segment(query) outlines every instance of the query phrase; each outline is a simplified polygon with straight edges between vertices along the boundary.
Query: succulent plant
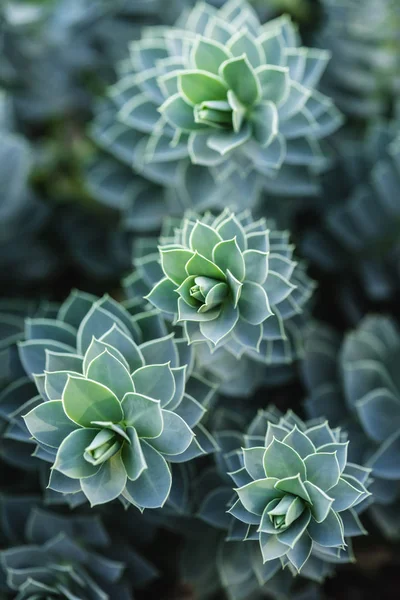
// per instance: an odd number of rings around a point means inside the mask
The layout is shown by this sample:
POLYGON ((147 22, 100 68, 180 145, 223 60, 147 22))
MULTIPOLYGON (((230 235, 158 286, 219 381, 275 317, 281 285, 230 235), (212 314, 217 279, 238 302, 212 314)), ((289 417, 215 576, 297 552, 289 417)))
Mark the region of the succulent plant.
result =
POLYGON ((118 81, 109 91, 109 99, 101 106, 91 129, 91 136, 101 148, 152 182, 174 189, 184 206, 192 205, 197 210, 225 206, 248 206, 257 198, 261 187, 273 193, 301 195, 315 190, 315 177, 329 162, 320 149, 320 140, 341 125, 341 117, 330 100, 315 89, 329 58, 325 51, 302 48, 296 29, 286 17, 261 25, 255 12, 247 2, 229 0, 219 10, 203 2, 197 3, 189 15, 184 14, 173 28, 144 28, 142 39, 131 44, 131 57, 121 63, 118 81))
MULTIPOLYGON (((291 410, 284 415, 271 405, 267 410, 260 410, 247 426, 242 424, 246 419, 245 414, 226 410, 214 412, 214 423, 217 428, 213 433, 221 450, 214 455, 216 466, 204 470, 194 483, 192 495, 198 500, 197 515, 210 527, 220 532, 212 544, 216 545, 216 575, 229 598, 240 600, 269 594, 291 598, 294 593, 292 575, 298 575, 319 582, 333 573, 335 563, 345 563, 354 561, 350 537, 366 534, 357 514, 365 508, 370 470, 347 461, 347 448, 353 444, 345 441, 346 434, 338 428, 333 431, 323 419, 303 423, 291 410), (325 481, 303 483, 301 475, 305 473, 298 462, 298 472, 292 473, 284 452, 296 454, 296 460, 310 464, 308 476, 311 480, 311 463, 323 460, 332 462, 333 468, 319 470, 320 478, 326 477, 325 481), (263 460, 278 448, 278 458, 272 462, 272 469, 278 467, 277 477, 266 477, 263 460), (324 536, 314 531, 314 538, 304 551, 304 535, 308 541, 314 527, 324 536), (294 439, 302 442, 301 455, 292 448, 294 439), (287 540, 291 535, 290 545, 281 545, 278 535, 287 540), (330 486, 329 476, 334 484, 327 494, 321 488, 330 486), (238 487, 232 491, 232 478, 238 487), (311 514, 318 512, 317 521, 311 514), (310 449, 309 458, 304 455, 310 449)), ((199 538, 199 554, 203 548, 204 559, 198 558, 199 564, 193 564, 189 556, 183 560, 184 573, 197 579, 210 568, 207 557, 212 551, 207 540, 213 539, 211 530, 203 539, 202 535, 194 533, 187 543, 194 545, 199 538)))
POLYGON ((326 422, 307 424, 289 414, 280 419, 277 425, 270 423, 263 441, 259 439, 257 445, 251 445, 243 451, 244 467, 231 475, 237 486, 238 499, 229 512, 243 523, 252 528, 254 537, 258 539, 264 564, 278 560, 294 574, 299 573, 305 568, 305 575, 313 571, 325 560, 341 558, 341 553, 347 554, 346 531, 345 524, 356 522, 356 513, 352 509, 368 497, 369 493, 365 486, 369 471, 347 462, 347 445, 340 429, 332 430, 326 422))
POLYGON ((75 291, 61 306, 55 319, 31 319, 26 322, 26 341, 20 343, 21 360, 28 375, 35 380, 39 394, 19 409, 38 448, 35 455, 52 464, 49 488, 65 494, 84 493, 92 505, 108 502, 120 496, 141 509, 161 507, 167 501, 171 489, 171 473, 169 463, 181 463, 215 449, 212 439, 199 422, 206 409, 198 400, 207 402, 216 388, 191 374, 190 351, 182 341, 176 341, 153 311, 132 316, 123 306, 106 296, 101 299, 75 291))
POLYGON ((35 461, 32 457, 32 447, 29 434, 22 421, 16 414, 19 408, 23 406, 35 395, 36 387, 26 375, 18 354, 17 341, 23 339, 24 331, 24 321, 27 316, 34 316, 38 318, 54 316, 54 308, 50 303, 11 299, 0 301, 0 361, 1 365, 0 374, 0 457, 8 464, 19 469, 30 470, 36 468, 35 461))
POLYGON ((303 265, 292 261, 293 247, 289 243, 289 232, 270 231, 265 220, 253 221, 249 211, 236 215, 227 209, 216 217, 207 212, 203 217, 189 213, 168 237, 160 237, 159 257, 153 253, 137 261, 138 273, 129 278, 126 283, 132 294, 139 293, 140 288, 153 287, 146 299, 168 316, 183 325, 186 337, 190 343, 206 342, 211 350, 222 348, 238 359, 245 354, 258 361, 273 365, 290 363, 293 358, 291 337, 301 325, 302 312, 314 289, 314 284, 307 276, 303 265))
POLYGON ((16 597, 22 600, 36 600, 40 598, 59 599, 102 600, 108 598, 117 598, 123 600, 133 600, 132 588, 147 583, 156 577, 157 573, 154 567, 138 553, 126 540, 123 545, 125 552, 124 561, 113 558, 113 532, 107 530, 98 515, 62 515, 43 507, 38 497, 8 495, 2 497, 0 503, 1 534, 3 548, 0 552, 0 590, 5 593, 5 598, 16 597))
POLYGON ((387 115, 394 98, 398 95, 400 84, 399 72, 400 66, 400 12, 397 0, 350 0, 346 2, 335 0, 321 0, 324 16, 323 25, 314 37, 313 43, 332 52, 332 58, 321 81, 321 89, 332 98, 339 108, 348 116, 366 120, 387 115))
POLYGON ((345 424, 354 442, 351 446, 351 457, 372 470, 373 481, 370 487, 374 501, 368 511, 386 536, 396 538, 400 536, 399 504, 400 498, 399 444, 400 430, 400 391, 396 369, 400 354, 400 333, 395 323, 389 317, 372 315, 364 318, 356 329, 345 336, 344 340, 328 326, 318 323, 311 327, 306 339, 306 348, 303 372, 310 396, 306 406, 311 417, 329 416, 335 425, 345 424))
MULTIPOLYGON (((323 216, 321 225, 308 231, 303 239, 302 249, 306 256, 325 270, 332 273, 346 272, 350 274, 355 272, 363 287, 372 300, 388 300, 399 289, 399 280, 398 259, 400 251, 399 205, 397 192, 400 184, 400 139, 398 122, 378 122, 371 125, 366 134, 362 148, 352 148, 345 170, 336 173, 336 178, 345 182, 344 196, 339 192, 329 208, 323 216)), ((337 190, 335 183, 330 189, 337 190)))

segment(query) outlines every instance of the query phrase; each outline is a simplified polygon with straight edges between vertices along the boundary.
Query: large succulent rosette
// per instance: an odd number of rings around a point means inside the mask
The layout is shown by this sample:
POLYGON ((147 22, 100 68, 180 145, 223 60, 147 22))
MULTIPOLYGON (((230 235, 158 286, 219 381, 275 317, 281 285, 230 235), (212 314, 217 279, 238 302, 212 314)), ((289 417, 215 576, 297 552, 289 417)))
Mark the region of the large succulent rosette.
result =
MULTIPOLYGON (((176 190, 184 206, 193 205, 199 210, 217 206, 251 204, 262 188, 281 195, 302 195, 316 192, 316 174, 326 168, 328 160, 321 150, 320 140, 340 126, 341 116, 329 99, 315 89, 329 59, 329 53, 321 50, 303 48, 296 29, 286 16, 261 25, 256 13, 248 3, 237 0, 229 0, 219 10, 203 2, 199 3, 173 27, 144 28, 142 39, 132 43, 130 58, 122 62, 119 69, 119 81, 110 89, 109 98, 99 110, 91 130, 93 139, 107 152, 153 182, 176 190)), ((111 175, 107 180, 109 188, 113 180, 111 175)))
POLYGON ((190 350, 168 333, 154 311, 132 316, 125 308, 107 296, 100 299, 83 293, 73 293, 60 308, 56 319, 31 319, 26 322, 26 341, 20 343, 21 360, 29 376, 35 379, 39 394, 18 409, 39 449, 34 454, 52 465, 49 485, 51 489, 64 494, 84 494, 92 505, 105 503, 120 497, 140 508, 156 508, 164 505, 171 491, 171 472, 169 464, 185 462, 214 448, 212 439, 199 423, 206 409, 197 399, 207 403, 214 390, 213 386, 191 375, 190 350))
POLYGON ((216 218, 208 213, 201 217, 189 213, 175 230, 171 238, 161 238, 159 249, 161 269, 156 256, 151 255, 138 262, 138 269, 143 266, 147 283, 154 286, 147 298, 151 303, 183 326, 187 340, 191 343, 206 342, 211 350, 223 348, 237 358, 241 358, 244 353, 259 361, 274 364, 291 362, 291 345, 287 335, 291 328, 291 319, 298 327, 301 314, 314 289, 314 284, 306 275, 303 265, 292 260, 293 247, 289 243, 288 232, 270 231, 265 220, 254 221, 248 211, 236 216, 227 209, 216 218))

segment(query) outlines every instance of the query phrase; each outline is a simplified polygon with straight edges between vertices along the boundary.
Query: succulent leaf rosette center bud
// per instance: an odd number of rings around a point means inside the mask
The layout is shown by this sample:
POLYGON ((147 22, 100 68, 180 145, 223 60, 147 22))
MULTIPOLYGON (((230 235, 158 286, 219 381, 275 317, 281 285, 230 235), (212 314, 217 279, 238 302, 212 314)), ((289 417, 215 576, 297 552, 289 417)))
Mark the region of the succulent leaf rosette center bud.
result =
POLYGON ((348 542, 345 538, 346 528, 352 521, 357 522, 356 508, 370 495, 365 486, 369 481, 369 470, 347 462, 347 451, 348 443, 340 430, 331 430, 326 422, 309 426, 289 412, 277 425, 269 422, 265 437, 260 439, 260 445, 243 449, 242 460, 243 467, 230 475, 239 486, 236 490, 238 498, 229 511, 234 517, 249 525, 253 531, 251 539, 258 539, 264 563, 280 559, 282 566, 289 565, 294 574, 306 568, 310 558, 330 561, 333 553, 339 558, 341 554, 348 552, 348 542))

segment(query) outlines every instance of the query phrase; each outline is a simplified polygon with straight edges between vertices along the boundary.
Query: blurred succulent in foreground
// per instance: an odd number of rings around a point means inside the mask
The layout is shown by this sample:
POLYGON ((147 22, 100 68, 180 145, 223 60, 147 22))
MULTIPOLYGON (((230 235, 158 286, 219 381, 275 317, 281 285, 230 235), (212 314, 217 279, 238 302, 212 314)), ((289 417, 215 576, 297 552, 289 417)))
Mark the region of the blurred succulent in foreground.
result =
POLYGON ((345 183, 351 188, 347 196, 341 199, 340 195, 323 217, 322 224, 305 235, 302 248, 307 257, 328 272, 355 271, 359 277, 368 295, 374 300, 387 300, 399 289, 400 283, 399 258, 400 254, 400 239, 398 190, 400 186, 400 138, 398 124, 379 122, 369 128, 362 149, 356 149, 355 156, 349 156, 346 171, 336 174, 337 179, 344 179, 345 183))
POLYGON ((400 388, 398 378, 398 365, 400 358, 400 333, 396 325, 390 318, 383 316, 366 316, 355 331, 348 334, 341 344, 341 338, 327 326, 317 323, 311 328, 307 337, 303 371, 310 396, 306 406, 311 417, 327 416, 334 425, 344 425, 351 435, 350 455, 352 460, 359 462, 372 470, 373 481, 370 487, 374 502, 369 510, 372 516, 386 536, 396 538, 400 536, 399 502, 400 498, 400 388))
POLYGON ((55 319, 31 319, 26 322, 26 341, 20 343, 21 360, 28 374, 36 382, 40 395, 19 409, 38 447, 35 455, 52 464, 49 488, 65 494, 77 494, 82 491, 93 505, 108 502, 120 496, 141 509, 161 507, 168 498, 171 488, 171 475, 169 463, 181 463, 215 449, 212 439, 199 423, 206 409, 198 402, 210 397, 214 390, 213 386, 191 375, 190 350, 182 340, 174 340, 173 334, 168 335, 159 317, 153 312, 142 313, 134 317, 120 304, 106 296, 101 299, 75 291, 61 306, 55 319))
POLYGON ((314 37, 315 45, 331 51, 332 56, 321 82, 321 89, 332 98, 337 105, 346 115, 367 120, 376 117, 386 116, 394 99, 400 90, 400 10, 397 0, 322 0, 324 19, 322 28, 314 37))
POLYGON ((160 260, 156 254, 150 254, 137 261, 137 272, 125 282, 131 294, 139 293, 140 285, 154 287, 146 298, 169 318, 183 324, 188 343, 206 342, 210 350, 222 348, 238 359, 245 354, 253 359, 269 364, 284 364, 293 361, 291 335, 301 324, 304 317, 302 313, 315 286, 305 273, 304 265, 292 261, 293 247, 289 243, 289 232, 270 231, 265 220, 253 221, 248 211, 236 216, 227 209, 216 218, 208 213, 201 217, 190 213, 166 236, 161 237, 159 249, 160 260))
POLYGON ((338 128, 342 118, 330 100, 315 90, 330 55, 322 50, 302 48, 296 29, 286 17, 261 25, 255 12, 247 2, 229 0, 218 10, 205 3, 199 3, 172 28, 144 28, 142 40, 131 43, 131 57, 121 63, 118 82, 110 89, 109 99, 100 109, 91 129, 92 137, 101 148, 152 182, 175 189, 184 207, 192 205, 198 210, 225 205, 247 206, 254 202, 263 187, 274 193, 301 195, 317 192, 316 175, 327 167, 328 161, 320 146, 320 140, 338 128))
MULTIPOLYGON (((366 534, 357 515, 365 506, 364 499, 368 496, 369 470, 347 461, 347 442, 343 431, 330 429, 326 421, 321 420, 305 423, 290 411, 283 415, 273 407, 259 411, 246 429, 242 423, 243 415, 222 416, 223 429, 213 432, 222 451, 215 455, 216 467, 203 471, 193 488, 199 503, 198 516, 210 526, 228 534, 220 537, 216 569, 229 598, 242 599, 250 597, 257 591, 274 594, 274 589, 283 594, 291 588, 292 576, 299 572, 303 577, 319 582, 333 573, 333 564, 351 562, 354 558, 349 537, 366 534), (231 477, 238 487, 233 495, 231 477), (277 458, 273 456, 278 448, 277 458)), ((188 558, 184 560, 185 570, 194 574, 205 570, 206 566, 193 566, 188 558)))
POLYGON ((0 501, 1 535, 3 549, 0 553, 0 590, 6 594, 7 599, 12 592, 22 600, 36 600, 40 598, 58 599, 103 600, 114 598, 121 600, 133 600, 132 588, 145 584, 154 579, 157 573, 153 566, 138 554, 127 540, 123 545, 125 552, 125 560, 114 560, 113 555, 113 533, 107 531, 99 516, 75 515, 65 516, 42 508, 38 497, 21 496, 2 496, 0 501))

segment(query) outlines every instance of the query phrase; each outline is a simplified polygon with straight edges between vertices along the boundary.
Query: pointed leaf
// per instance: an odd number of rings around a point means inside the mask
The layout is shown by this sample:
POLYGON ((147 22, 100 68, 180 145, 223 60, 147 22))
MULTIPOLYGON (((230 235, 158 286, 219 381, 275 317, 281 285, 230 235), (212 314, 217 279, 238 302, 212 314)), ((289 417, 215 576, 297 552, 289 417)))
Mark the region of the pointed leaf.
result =
POLYGON ((190 445, 194 437, 194 433, 180 416, 168 410, 162 410, 163 421, 164 423, 163 430, 157 438, 149 440, 149 444, 159 452, 163 454, 174 455, 182 454, 190 445))
POLYGON ((239 303, 240 316, 253 325, 258 325, 264 322, 272 313, 269 306, 268 298, 263 288, 259 284, 248 281, 245 281, 242 288, 239 303))
POLYGON ((139 437, 152 438, 159 436, 163 428, 163 419, 160 404, 160 402, 140 394, 136 393, 128 393, 123 399, 121 405, 124 415, 124 420, 126 424, 135 428, 139 437))
POLYGON ((90 502, 91 507, 109 502, 119 497, 124 489, 127 479, 126 472, 121 457, 121 453, 119 452, 106 461, 95 475, 82 479, 81 484, 82 490, 90 502))
POLYGON ((93 421, 110 421, 114 423, 119 423, 123 418, 123 414, 120 403, 114 393, 109 389, 101 384, 94 381, 73 377, 70 376, 64 389, 62 401, 64 406, 64 411, 71 420, 84 427, 90 427, 93 421))
POLYGON ((274 439, 265 451, 263 462, 264 462, 264 467, 268 477, 274 477, 280 479, 296 476, 299 474, 302 480, 304 480, 306 476, 306 469, 303 461, 297 452, 284 443, 274 439))
POLYGON ((132 427, 128 426, 126 432, 130 440, 131 444, 124 443, 121 453, 121 457, 128 477, 132 481, 136 480, 147 467, 136 430, 132 427))
POLYGON ((161 365, 152 364, 142 367, 134 372, 132 376, 135 391, 139 394, 161 401, 161 406, 165 406, 173 397, 175 393, 175 379, 171 370, 169 363, 161 365))
POLYGON ((338 483, 340 475, 339 465, 336 457, 336 453, 318 453, 310 455, 303 460, 307 470, 307 479, 323 491, 327 492, 338 483))
POLYGON ((127 481, 126 486, 126 490, 128 499, 141 508, 158 508, 163 506, 169 496, 172 480, 170 470, 166 461, 160 454, 145 442, 143 442, 142 447, 144 458, 148 468, 134 481, 127 481))
POLYGON ((97 357, 89 364, 87 372, 87 377, 101 384, 111 390, 119 400, 122 400, 125 394, 134 390, 134 388, 130 374, 124 365, 116 358, 106 350, 97 357))
POLYGON ((66 415, 64 411, 62 402, 59 399, 54 401, 48 401, 33 408, 24 418, 25 423, 29 431, 34 438, 45 445, 50 446, 54 448, 58 448, 62 441, 73 431, 77 428, 76 424, 71 421, 66 415))
POLYGON ((62 442, 58 450, 54 465, 54 469, 59 471, 68 477, 75 479, 79 479, 92 476, 99 470, 99 466, 95 466, 84 459, 84 453, 86 449, 90 444, 99 430, 97 429, 86 428, 84 429, 77 429, 69 434, 62 442))

